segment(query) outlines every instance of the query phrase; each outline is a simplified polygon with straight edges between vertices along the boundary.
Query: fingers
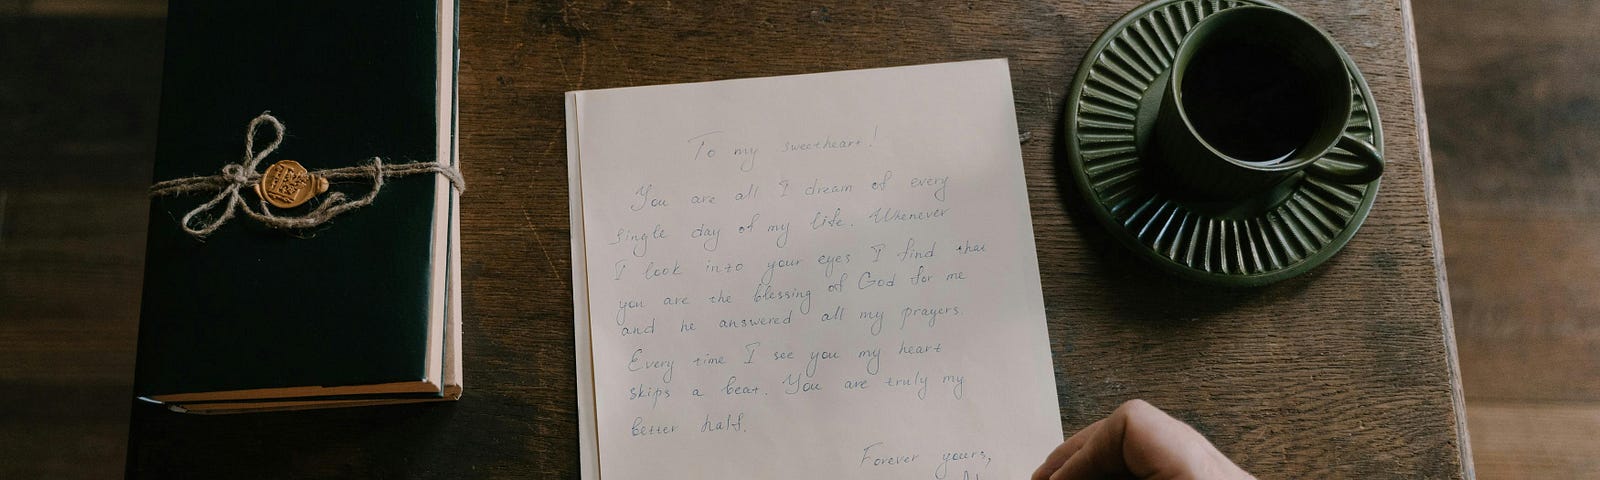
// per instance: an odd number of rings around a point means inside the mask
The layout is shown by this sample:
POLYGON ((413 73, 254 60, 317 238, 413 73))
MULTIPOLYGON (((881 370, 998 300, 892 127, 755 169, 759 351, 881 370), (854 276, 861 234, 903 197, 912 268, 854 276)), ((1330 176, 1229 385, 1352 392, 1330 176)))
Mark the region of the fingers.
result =
MULTIPOLYGON (((1130 401, 1119 409, 1126 420, 1127 429, 1122 451, 1122 460, 1129 472, 1142 478, 1154 476, 1181 474, 1192 474, 1211 470, 1215 459, 1209 454, 1217 452, 1208 440, 1187 424, 1142 401, 1130 401)), ((1222 478, 1212 476, 1197 478, 1222 478)))
POLYGON ((1042 465, 1038 467, 1031 478, 1035 480, 1046 480, 1066 462, 1068 458, 1072 457, 1105 422, 1104 418, 1082 429, 1062 443, 1049 454, 1042 465))
POLYGON ((1052 480, 1090 479, 1127 476, 1131 472, 1124 459, 1124 446, 1130 419, 1132 414, 1143 414, 1132 409, 1140 405, 1146 408, 1154 409, 1142 401, 1134 400, 1123 404, 1102 422, 1100 427, 1089 435, 1082 446, 1048 478, 1052 480))
POLYGON ((1248 479, 1252 477, 1234 464, 1190 426, 1141 400, 1131 400, 1120 406, 1109 416, 1076 433, 1055 449, 1033 475, 1033 480, 1062 480, 1115 477, 1154 478, 1207 478, 1248 479))

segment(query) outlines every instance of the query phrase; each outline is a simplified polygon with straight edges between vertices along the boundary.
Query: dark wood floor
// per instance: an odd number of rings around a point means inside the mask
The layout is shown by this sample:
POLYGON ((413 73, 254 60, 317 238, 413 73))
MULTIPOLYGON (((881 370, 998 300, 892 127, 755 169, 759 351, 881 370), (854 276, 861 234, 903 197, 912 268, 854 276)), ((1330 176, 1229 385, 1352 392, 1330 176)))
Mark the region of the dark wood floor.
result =
POLYGON ((143 190, 150 177, 162 54, 163 21, 159 16, 109 17, 72 15, 38 17, 14 15, 24 6, 12 7, 0 0, 0 189, 0 478, 117 478, 125 455, 147 208, 143 190))
MULTIPOLYGON (((1600 324, 1600 134, 1600 8, 1600 2, 1416 0, 1415 9, 1447 261, 1474 455, 1481 478, 1582 477, 1600 473, 1600 324)), ((0 478, 103 478, 119 476, 124 456, 146 218, 144 193, 152 158, 162 50, 162 2, 153 0, 44 1, 0 0, 0 225, 0 478)))
POLYGON ((1600 3, 1559 0, 1495 1, 1418 0, 1415 5, 1423 79, 1435 160, 1443 236, 1472 442, 1479 474, 1484 478, 1576 478, 1600 476, 1600 316, 1600 118, 1600 3))

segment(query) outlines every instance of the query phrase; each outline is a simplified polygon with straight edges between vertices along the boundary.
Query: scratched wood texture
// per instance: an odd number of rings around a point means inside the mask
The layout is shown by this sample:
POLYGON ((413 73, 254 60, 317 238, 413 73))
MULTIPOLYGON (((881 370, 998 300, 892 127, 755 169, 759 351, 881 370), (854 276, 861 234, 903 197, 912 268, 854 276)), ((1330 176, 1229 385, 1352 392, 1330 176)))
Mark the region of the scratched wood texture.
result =
POLYGON ((794 2, 462 2, 461 152, 471 187, 463 201, 466 396, 461 403, 220 417, 181 416, 138 405, 133 410, 129 468, 137 476, 459 476, 574 477, 577 458, 569 244, 562 91, 789 74, 998 57, 1010 57, 1023 150, 1065 429, 1078 429, 1130 397, 1146 398, 1196 426, 1243 466, 1266 477, 1456 477, 1464 474, 1464 422, 1440 267, 1428 157, 1420 152, 1415 68, 1405 4, 1392 1, 1288 2, 1342 42, 1369 77, 1383 117, 1389 170, 1368 223, 1339 257, 1304 277, 1255 290, 1227 291, 1188 285, 1152 271, 1119 248, 1080 208, 1061 168, 1060 111, 1069 80, 1095 36, 1137 2, 953 2, 934 6, 881 2, 824 5, 794 2))

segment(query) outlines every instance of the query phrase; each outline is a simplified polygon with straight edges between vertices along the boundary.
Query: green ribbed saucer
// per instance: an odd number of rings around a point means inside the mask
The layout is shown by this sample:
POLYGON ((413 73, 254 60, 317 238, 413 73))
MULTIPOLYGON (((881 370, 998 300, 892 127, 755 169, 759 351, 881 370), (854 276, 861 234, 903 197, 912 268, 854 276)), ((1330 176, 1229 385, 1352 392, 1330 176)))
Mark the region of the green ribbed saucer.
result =
MULTIPOLYGON (((1140 6, 1116 22, 1092 45, 1070 88, 1065 114, 1067 159, 1077 185, 1094 214, 1119 242, 1170 273, 1201 282, 1230 286, 1261 286, 1307 272, 1334 255, 1349 241, 1365 219, 1377 193, 1380 179, 1364 185, 1345 185, 1299 173, 1275 189, 1250 198, 1224 203, 1188 200, 1151 171, 1160 165, 1142 156, 1163 91, 1166 74, 1179 43, 1198 21, 1218 11, 1247 4, 1290 10, 1263 0, 1159 0, 1140 6)), ((1353 111, 1345 131, 1383 151, 1381 128, 1369 86, 1342 47, 1338 48, 1351 74, 1353 111)), ((1336 148, 1316 162, 1354 162, 1352 154, 1336 148)))

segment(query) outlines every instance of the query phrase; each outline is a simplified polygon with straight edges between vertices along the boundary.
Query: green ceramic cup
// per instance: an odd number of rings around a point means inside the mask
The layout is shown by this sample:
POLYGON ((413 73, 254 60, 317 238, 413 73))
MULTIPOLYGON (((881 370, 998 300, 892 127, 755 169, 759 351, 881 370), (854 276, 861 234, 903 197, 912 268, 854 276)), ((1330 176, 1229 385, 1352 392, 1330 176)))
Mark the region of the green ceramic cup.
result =
POLYGON ((1366 184, 1381 176, 1384 160, 1373 145, 1344 133, 1353 105, 1350 77, 1340 50, 1331 38, 1305 20, 1289 12, 1267 7, 1241 6, 1215 13, 1197 24, 1179 44, 1153 127, 1158 154, 1179 184, 1208 199, 1226 200, 1248 197, 1274 187, 1299 172, 1307 170, 1314 176, 1345 184, 1366 184), (1318 161, 1336 147, 1349 153, 1327 161, 1318 161))

